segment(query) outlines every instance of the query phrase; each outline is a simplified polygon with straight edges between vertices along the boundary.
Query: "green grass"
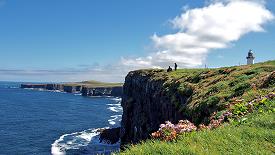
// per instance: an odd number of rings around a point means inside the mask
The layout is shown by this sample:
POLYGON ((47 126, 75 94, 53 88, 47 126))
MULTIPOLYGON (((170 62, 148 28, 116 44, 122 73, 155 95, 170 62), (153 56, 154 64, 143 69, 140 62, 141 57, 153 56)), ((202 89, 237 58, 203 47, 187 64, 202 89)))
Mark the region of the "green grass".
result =
POLYGON ((220 111, 224 109, 226 104, 228 104, 232 98, 241 98, 246 101, 250 101, 254 98, 275 90, 275 74, 271 72, 275 71, 275 60, 269 61, 252 65, 248 65, 228 67, 208 69, 180 69, 168 73, 164 70, 150 69, 135 71, 138 74, 144 76, 148 76, 152 82, 157 81, 163 81, 163 90, 166 96, 170 99, 170 103, 175 105, 179 110, 179 111, 188 115, 188 119, 192 120, 194 123, 198 124, 205 120, 215 111, 220 111), (189 98, 187 103, 181 103, 183 96, 189 98), (271 80, 267 81, 267 77, 271 77, 271 80))
POLYGON ((67 83, 63 85, 72 86, 79 86, 81 85, 89 88, 102 87, 114 87, 123 86, 123 83, 112 83, 102 82, 91 80, 89 81, 77 82, 71 83, 67 83))
POLYGON ((166 142, 155 140, 148 140, 139 144, 130 146, 129 148, 119 154, 126 155, 157 154, 170 155, 187 154, 185 155, 193 154, 197 154, 201 155, 208 154, 248 154, 275 154, 275 112, 270 113, 256 113, 250 114, 247 118, 246 122, 241 124, 235 125, 234 123, 229 125, 223 126, 214 130, 209 130, 190 133, 185 135, 181 135, 176 141, 172 142, 166 142))
POLYGON ((124 84, 122 83, 112 83, 102 82, 91 80, 89 81, 84 81, 80 83, 82 84, 89 85, 93 87, 110 87, 121 86, 124 84))
MULTIPOLYGON (((163 81, 163 91, 169 99, 171 104, 175 104, 179 111, 188 115, 190 120, 197 124, 202 123, 214 112, 220 112, 226 109, 226 105, 231 102, 232 98, 244 99, 243 103, 247 103, 252 100, 259 97, 275 91, 275 60, 251 65, 229 67, 209 69, 181 69, 168 73, 163 70, 143 70, 135 71, 139 74, 150 77, 150 81, 163 81), (186 104, 180 103, 182 96, 190 98, 186 104)), ((189 133, 179 136, 174 142, 167 142, 156 140, 147 140, 135 145, 129 145, 128 148, 120 153, 124 155, 163 154, 163 155, 194 154, 202 155, 207 154, 211 155, 216 154, 275 154, 275 100, 273 99, 255 107, 256 111, 241 118, 236 118, 216 129, 189 133)), ((247 109, 241 104, 234 106, 236 115, 243 111, 247 112, 247 109)))

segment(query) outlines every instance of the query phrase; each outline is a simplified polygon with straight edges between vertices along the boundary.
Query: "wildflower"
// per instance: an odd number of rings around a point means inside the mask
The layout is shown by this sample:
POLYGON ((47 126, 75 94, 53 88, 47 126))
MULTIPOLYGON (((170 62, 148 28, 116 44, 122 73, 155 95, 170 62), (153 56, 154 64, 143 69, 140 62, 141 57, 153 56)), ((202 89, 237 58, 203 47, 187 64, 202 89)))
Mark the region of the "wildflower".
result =
POLYGON ((232 113, 228 111, 224 113, 223 116, 228 117, 226 116, 231 116, 232 114, 232 113))
POLYGON ((250 102, 245 105, 253 105, 253 102, 250 102))
MULTIPOLYGON (((244 115, 249 112, 252 112, 255 108, 253 107, 255 107, 261 103, 264 104, 267 99, 275 98, 275 93, 273 92, 263 97, 258 97, 251 101, 245 104, 243 99, 239 99, 235 98, 229 101, 231 102, 225 106, 227 110, 217 117, 217 112, 211 113, 213 114, 209 117, 210 121, 211 122, 207 125, 201 124, 197 128, 194 124, 187 120, 179 120, 178 124, 173 124, 169 121, 166 121, 165 124, 161 124, 159 130, 153 133, 152 132, 152 137, 166 141, 171 141, 177 138, 178 135, 183 133, 195 131, 197 130, 212 129, 219 127, 226 120, 230 117, 233 118, 238 118, 241 116, 239 115, 244 115), (245 109, 246 110, 244 110, 237 114, 234 113, 235 108, 237 107, 240 106, 245 109)), ((275 111, 275 107, 271 110, 275 111)))
POLYGON ((200 124, 199 126, 199 130, 203 130, 208 129, 208 126, 204 125, 205 124, 200 124))

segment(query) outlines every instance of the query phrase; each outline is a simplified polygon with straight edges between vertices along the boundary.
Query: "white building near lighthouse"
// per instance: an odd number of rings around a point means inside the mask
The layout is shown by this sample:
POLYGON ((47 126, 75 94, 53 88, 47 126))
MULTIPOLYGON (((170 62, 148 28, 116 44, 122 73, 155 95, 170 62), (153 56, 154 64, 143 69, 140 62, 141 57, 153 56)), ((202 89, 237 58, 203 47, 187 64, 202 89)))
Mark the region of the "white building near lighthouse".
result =
POLYGON ((247 58, 247 65, 249 65, 254 64, 254 60, 255 58, 253 54, 253 51, 251 50, 249 50, 248 55, 246 58, 247 58))

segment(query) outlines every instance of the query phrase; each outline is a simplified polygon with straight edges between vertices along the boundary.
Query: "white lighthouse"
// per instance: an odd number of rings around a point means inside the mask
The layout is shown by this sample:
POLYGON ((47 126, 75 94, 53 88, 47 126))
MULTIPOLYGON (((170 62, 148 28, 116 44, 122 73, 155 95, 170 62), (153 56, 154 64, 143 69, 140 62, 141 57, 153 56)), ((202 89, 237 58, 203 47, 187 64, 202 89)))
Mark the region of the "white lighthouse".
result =
POLYGON ((251 50, 249 50, 248 55, 246 58, 247 58, 247 65, 255 64, 254 63, 255 56, 254 58, 253 54, 253 51, 251 50))

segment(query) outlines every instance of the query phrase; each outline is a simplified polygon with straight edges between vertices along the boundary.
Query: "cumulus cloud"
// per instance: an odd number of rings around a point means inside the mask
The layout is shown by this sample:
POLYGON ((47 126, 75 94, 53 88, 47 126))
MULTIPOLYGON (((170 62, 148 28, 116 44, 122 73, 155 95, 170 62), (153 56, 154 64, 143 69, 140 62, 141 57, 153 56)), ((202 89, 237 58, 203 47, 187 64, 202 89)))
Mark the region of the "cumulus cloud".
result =
MULTIPOLYGON (((80 65, 74 68, 63 68, 56 70, 40 70, 42 69, 24 70, 0 69, 0 80, 5 79, 16 80, 19 75, 22 80, 26 79, 34 81, 39 81, 45 78, 49 81, 74 81, 89 80, 91 79, 110 82, 123 82, 123 80, 128 71, 143 68, 165 68, 175 62, 181 67, 192 67, 199 66, 203 64, 209 52, 214 49, 219 49, 226 48, 246 34, 252 32, 263 32, 264 28, 263 25, 274 19, 274 15, 266 8, 263 0, 208 0, 205 7, 199 8, 194 8, 184 7, 181 14, 170 20, 172 28, 176 30, 176 33, 161 35, 153 34, 151 38, 153 46, 151 53, 144 57, 140 57, 132 59, 127 58, 123 58, 118 63, 102 66, 98 64, 88 65, 80 65)), ((0 7, 2 2, 6 0, 0 0, 0 7)))
POLYGON ((246 34, 252 32, 263 32, 264 30, 263 25, 274 19, 274 15, 266 8, 263 0, 211 0, 204 8, 184 9, 183 13, 171 20, 172 28, 178 31, 172 34, 168 34, 160 36, 155 34, 151 37, 154 47, 154 52, 145 57, 141 57, 134 59, 130 59, 122 58, 122 64, 126 66, 133 66, 137 68, 157 67, 158 68, 164 67, 175 62, 184 67, 193 67, 202 65, 205 60, 207 55, 211 50, 225 48, 239 39, 246 34))

